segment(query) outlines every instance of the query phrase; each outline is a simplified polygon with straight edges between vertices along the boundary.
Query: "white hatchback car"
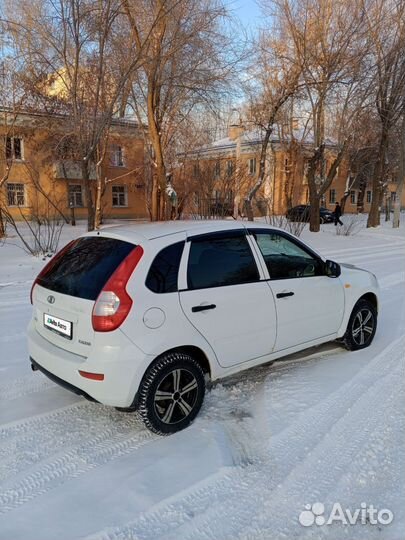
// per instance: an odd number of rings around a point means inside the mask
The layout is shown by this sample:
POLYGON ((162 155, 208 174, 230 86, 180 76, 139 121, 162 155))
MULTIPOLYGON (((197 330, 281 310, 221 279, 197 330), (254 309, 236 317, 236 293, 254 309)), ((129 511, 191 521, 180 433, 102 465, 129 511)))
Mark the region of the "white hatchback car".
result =
POLYGON ((258 223, 231 221, 172 222, 113 227, 87 234, 69 243, 45 267, 34 282, 31 293, 33 316, 28 329, 29 354, 33 369, 38 369, 58 383, 89 399, 125 410, 137 410, 148 428, 160 434, 168 434, 184 428, 195 418, 203 402, 206 383, 315 345, 340 338, 350 351, 367 347, 372 341, 376 330, 378 306, 378 282, 373 274, 349 265, 341 265, 325 259, 301 241, 286 232, 258 223))

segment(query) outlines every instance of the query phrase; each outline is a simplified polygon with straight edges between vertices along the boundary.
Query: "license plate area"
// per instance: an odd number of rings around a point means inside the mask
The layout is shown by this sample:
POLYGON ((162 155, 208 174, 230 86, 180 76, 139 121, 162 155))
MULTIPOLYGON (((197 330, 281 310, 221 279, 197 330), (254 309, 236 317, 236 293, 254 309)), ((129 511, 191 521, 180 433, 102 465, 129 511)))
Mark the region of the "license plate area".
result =
POLYGON ((43 321, 44 327, 65 338, 71 340, 72 338, 72 326, 73 326, 72 322, 56 317, 48 313, 43 313, 43 321))

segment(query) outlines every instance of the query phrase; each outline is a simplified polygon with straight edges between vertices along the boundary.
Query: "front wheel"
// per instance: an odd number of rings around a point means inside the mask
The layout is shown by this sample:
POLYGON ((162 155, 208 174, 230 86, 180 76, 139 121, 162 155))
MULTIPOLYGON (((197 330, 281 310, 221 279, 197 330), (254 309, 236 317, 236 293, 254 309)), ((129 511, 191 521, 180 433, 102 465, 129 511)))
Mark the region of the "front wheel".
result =
POLYGON ((177 352, 173 352, 162 356, 147 370, 141 383, 139 391, 138 413, 148 429, 160 435, 168 435, 184 429, 192 422, 197 415, 203 402, 205 391, 205 383, 204 374, 199 364, 189 355, 177 352))
POLYGON ((368 347, 373 340, 376 331, 377 323, 377 312, 375 306, 367 300, 359 300, 355 306, 350 317, 347 329, 343 339, 343 341, 347 349, 352 351, 362 349, 368 347))

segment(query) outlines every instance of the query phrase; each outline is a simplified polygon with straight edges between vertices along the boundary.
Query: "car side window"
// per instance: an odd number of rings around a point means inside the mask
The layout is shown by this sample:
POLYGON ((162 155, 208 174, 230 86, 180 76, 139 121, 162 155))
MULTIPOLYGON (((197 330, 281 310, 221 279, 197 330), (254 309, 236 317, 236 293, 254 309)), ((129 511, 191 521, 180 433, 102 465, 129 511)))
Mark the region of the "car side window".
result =
POLYGON ((242 284, 257 281, 259 280, 259 272, 248 242, 244 233, 239 235, 235 235, 201 238, 191 242, 187 273, 188 285, 189 289, 199 289, 203 288, 242 284))
POLYGON ((257 232, 251 231, 254 236, 265 261, 271 279, 286 279, 304 277, 311 277, 323 274, 321 261, 312 255, 293 241, 283 235, 276 232, 257 232))
POLYGON ((178 275, 181 258, 185 242, 183 241, 166 247, 159 252, 153 261, 146 278, 145 284, 150 290, 156 293, 165 293, 178 291, 178 275))

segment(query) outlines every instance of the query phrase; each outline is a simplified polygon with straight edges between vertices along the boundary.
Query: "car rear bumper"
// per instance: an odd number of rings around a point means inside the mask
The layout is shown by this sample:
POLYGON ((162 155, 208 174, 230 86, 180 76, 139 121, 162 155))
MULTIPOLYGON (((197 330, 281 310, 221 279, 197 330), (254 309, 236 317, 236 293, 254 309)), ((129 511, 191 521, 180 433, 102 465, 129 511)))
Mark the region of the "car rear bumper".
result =
POLYGON ((63 380, 50 372, 43 367, 39 364, 31 357, 30 358, 31 366, 34 371, 39 371, 51 380, 57 384, 70 391, 76 394, 81 396, 90 401, 96 402, 96 400, 81 389, 63 380))
POLYGON ((32 320, 28 328, 28 347, 29 355, 34 366, 55 382, 71 391, 88 399, 107 405, 125 408, 132 407, 142 378, 146 368, 153 359, 141 351, 121 332, 114 336, 110 333, 105 333, 100 336, 100 342, 93 347, 88 357, 81 356, 60 348, 48 341, 37 332, 32 320), (83 377, 79 371, 104 375, 103 380, 95 380, 83 377))

